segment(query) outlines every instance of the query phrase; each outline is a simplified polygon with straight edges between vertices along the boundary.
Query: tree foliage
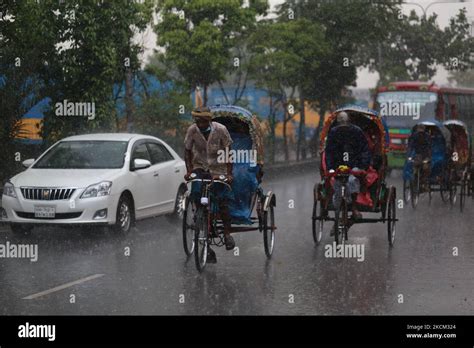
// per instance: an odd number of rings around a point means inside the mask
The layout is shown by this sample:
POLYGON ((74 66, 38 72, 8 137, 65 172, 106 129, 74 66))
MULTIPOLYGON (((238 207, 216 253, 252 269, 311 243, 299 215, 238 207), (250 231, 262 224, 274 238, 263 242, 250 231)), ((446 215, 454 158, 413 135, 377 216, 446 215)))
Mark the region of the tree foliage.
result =
POLYGON ((157 43, 163 50, 157 54, 159 59, 165 66, 178 72, 182 80, 192 89, 202 87, 204 91, 204 101, 207 102, 207 87, 213 83, 224 80, 232 61, 232 49, 235 49, 245 36, 255 28, 257 16, 265 11, 267 7, 266 1, 250 1, 248 7, 244 7, 244 2, 240 0, 162 0, 158 2, 157 10, 161 18, 155 29, 158 35, 157 43))

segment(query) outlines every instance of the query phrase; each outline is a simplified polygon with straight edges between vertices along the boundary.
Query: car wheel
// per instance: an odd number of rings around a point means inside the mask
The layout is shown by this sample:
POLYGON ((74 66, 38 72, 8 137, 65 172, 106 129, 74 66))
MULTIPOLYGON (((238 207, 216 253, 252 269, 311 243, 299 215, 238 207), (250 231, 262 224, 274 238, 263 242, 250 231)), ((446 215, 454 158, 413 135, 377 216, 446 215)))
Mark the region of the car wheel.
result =
POLYGON ((13 233, 17 235, 29 235, 32 230, 33 228, 34 227, 26 224, 11 224, 10 227, 13 233))
POLYGON ((183 219, 184 213, 184 206, 183 206, 187 190, 187 186, 180 186, 177 193, 176 197, 174 210, 172 214, 166 216, 172 221, 180 221, 183 219))
POLYGON ((125 195, 122 195, 119 200, 117 208, 116 219, 116 223, 112 226, 112 230, 117 233, 124 234, 129 232, 134 221, 134 217, 133 206, 130 198, 125 195))

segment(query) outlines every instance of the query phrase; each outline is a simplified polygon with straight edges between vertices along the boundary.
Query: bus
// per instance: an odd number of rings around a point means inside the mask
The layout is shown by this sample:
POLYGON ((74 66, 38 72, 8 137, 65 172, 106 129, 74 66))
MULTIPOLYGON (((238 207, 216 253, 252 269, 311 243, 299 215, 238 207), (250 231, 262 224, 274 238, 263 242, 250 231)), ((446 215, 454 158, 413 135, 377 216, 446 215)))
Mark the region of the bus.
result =
POLYGON ((468 127, 472 139, 474 128, 474 89, 438 86, 433 82, 411 81, 407 82, 393 82, 386 86, 382 86, 377 89, 374 98, 374 107, 386 120, 389 128, 390 142, 390 151, 388 155, 388 164, 390 168, 402 168, 405 161, 407 143, 413 126, 417 123, 424 120, 435 119, 441 122, 452 119, 463 121, 468 127))

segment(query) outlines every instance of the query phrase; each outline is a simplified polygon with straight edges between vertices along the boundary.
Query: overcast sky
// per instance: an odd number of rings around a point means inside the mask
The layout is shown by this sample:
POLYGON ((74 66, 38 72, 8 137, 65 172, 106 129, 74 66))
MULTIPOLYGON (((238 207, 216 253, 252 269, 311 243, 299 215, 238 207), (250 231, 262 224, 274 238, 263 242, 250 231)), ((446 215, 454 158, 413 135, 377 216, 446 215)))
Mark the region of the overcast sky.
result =
MULTIPOLYGON (((436 13, 438 16, 438 22, 441 27, 446 27, 449 23, 449 19, 457 13, 461 8, 465 7, 468 11, 467 14, 471 22, 474 21, 474 0, 464 0, 461 4, 460 0, 436 0, 418 1, 406 0, 407 4, 402 5, 402 10, 406 15, 412 10, 416 11, 418 15, 422 16, 423 12, 420 6, 426 9, 429 6, 427 13, 429 15, 436 13), (409 3, 415 3, 421 6, 413 5, 409 3)), ((357 88, 372 88, 375 86, 378 79, 378 74, 374 73, 370 73, 364 69, 358 71, 357 88)), ((145 46, 145 55, 147 59, 156 47, 156 36, 150 27, 145 34, 139 39, 145 46)), ((447 84, 447 72, 441 67, 440 67, 437 74, 434 78, 434 81, 439 84, 447 84)), ((283 3, 283 0, 269 0, 273 10, 276 5, 283 3)))

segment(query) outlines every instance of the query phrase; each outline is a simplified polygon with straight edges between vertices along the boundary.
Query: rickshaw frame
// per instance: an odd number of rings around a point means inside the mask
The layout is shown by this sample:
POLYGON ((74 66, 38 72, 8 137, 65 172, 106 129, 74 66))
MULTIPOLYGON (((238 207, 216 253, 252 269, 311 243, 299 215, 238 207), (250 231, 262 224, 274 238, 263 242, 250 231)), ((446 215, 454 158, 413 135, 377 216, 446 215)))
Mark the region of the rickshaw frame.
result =
MULTIPOLYGON (((195 264, 199 272, 203 271, 206 265, 207 257, 207 250, 210 245, 220 247, 224 245, 223 234, 224 230, 222 221, 219 216, 216 199, 213 195, 211 186, 218 183, 230 186, 225 179, 194 179, 187 182, 202 181, 200 196, 202 200, 192 202, 190 195, 190 190, 187 191, 183 200, 183 223, 182 228, 184 253, 189 257, 194 254, 195 264), (188 212, 192 212, 192 222, 188 221, 188 212), (199 243, 205 247, 199 252, 199 243), (188 234, 193 233, 191 244, 188 234), (202 198, 206 198, 203 202, 202 198)), ((276 205, 276 195, 271 191, 264 193, 259 181, 256 189, 252 194, 250 205, 250 217, 251 225, 244 225, 232 223, 230 233, 258 231, 263 234, 264 248, 266 256, 269 260, 273 253, 276 227, 274 220, 274 209, 276 205)), ((257 150, 258 163, 263 165, 263 137, 257 117, 244 108, 231 105, 218 105, 210 107, 213 117, 212 121, 219 122, 219 118, 228 117, 237 119, 249 125, 249 135, 252 140, 252 147, 257 150)))
MULTIPOLYGON (((394 244, 397 218, 396 217, 396 188, 393 186, 388 187, 385 181, 387 165, 388 139, 388 128, 376 111, 358 106, 349 105, 338 109, 329 116, 325 121, 320 136, 320 146, 319 151, 321 160, 320 167, 320 172, 321 182, 316 183, 313 190, 313 205, 312 222, 313 238, 316 245, 321 243, 324 222, 328 221, 335 222, 340 222, 338 217, 340 210, 335 208, 332 203, 332 197, 334 193, 329 178, 329 173, 325 167, 325 151, 327 136, 336 119, 337 114, 342 111, 349 113, 350 117, 364 117, 370 122, 375 125, 378 131, 377 150, 373 152, 374 157, 379 155, 381 162, 376 170, 378 176, 376 183, 375 192, 370 196, 375 198, 372 207, 358 205, 360 212, 367 213, 381 213, 381 218, 374 218, 366 217, 359 219, 348 218, 348 215, 342 219, 347 225, 342 227, 345 231, 343 239, 337 232, 339 225, 335 229, 334 237, 337 244, 344 243, 347 239, 347 232, 353 224, 368 223, 387 223, 387 231, 388 243, 391 248, 394 244), (328 212, 335 211, 334 217, 330 217, 328 212), (318 211, 318 201, 319 203, 319 214, 318 211)), ((343 199, 341 204, 347 204, 343 199)), ((345 208, 347 214, 348 204, 345 208)))
POLYGON ((472 174, 471 170, 472 156, 472 145, 470 136, 467 125, 463 122, 458 120, 449 120, 442 123, 451 133, 451 142, 454 147, 457 137, 460 131, 462 132, 466 142, 467 148, 463 149, 467 155, 463 163, 455 163, 459 161, 459 154, 453 149, 451 158, 452 162, 450 178, 454 178, 451 184, 452 185, 459 189, 459 193, 460 211, 463 212, 466 200, 466 197, 472 196, 472 174))
MULTIPOLYGON (((435 175, 431 171, 430 176, 425 184, 426 189, 423 189, 423 185, 420 185, 420 181, 418 179, 416 187, 414 185, 413 180, 409 180, 403 179, 403 194, 405 203, 408 204, 410 201, 413 209, 416 209, 419 199, 420 194, 428 193, 429 203, 430 205, 432 201, 433 193, 439 192, 442 200, 445 203, 449 202, 452 207, 457 199, 457 186, 452 184, 452 165, 450 148, 451 144, 451 134, 448 128, 445 127, 443 123, 435 120, 425 120, 419 122, 412 127, 412 135, 417 126, 422 125, 429 128, 435 129, 443 136, 446 153, 444 159, 446 163, 442 166, 442 170, 439 174, 435 175), (409 190, 410 196, 407 195, 409 190)), ((409 155, 410 150, 407 146, 407 158, 405 163, 414 162, 409 155)), ((433 164, 431 162, 430 164, 431 170, 433 164)), ((404 167, 404 174, 407 169, 404 167)), ((417 178, 419 179, 420 173, 419 172, 417 178)))

